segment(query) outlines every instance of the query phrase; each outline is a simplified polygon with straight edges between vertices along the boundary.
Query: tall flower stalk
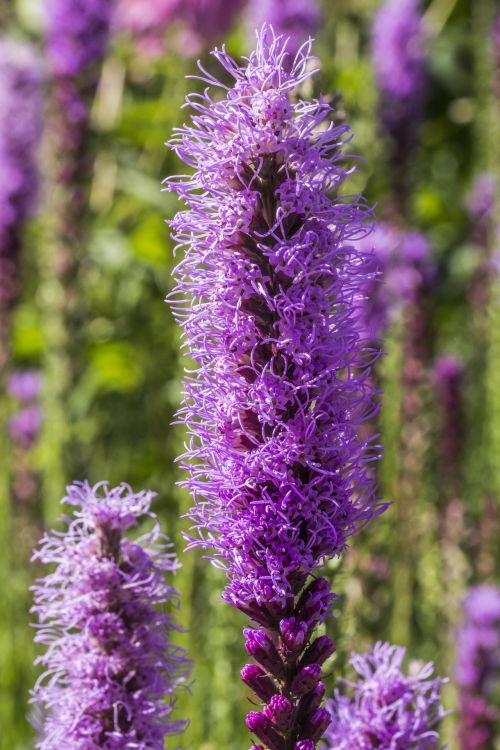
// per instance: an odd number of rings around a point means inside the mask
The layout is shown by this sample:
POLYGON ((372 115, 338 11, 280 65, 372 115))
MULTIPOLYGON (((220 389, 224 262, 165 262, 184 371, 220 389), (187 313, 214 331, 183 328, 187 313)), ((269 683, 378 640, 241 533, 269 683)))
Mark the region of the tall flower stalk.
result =
POLYGON ((342 154, 349 128, 331 124, 331 109, 322 98, 308 102, 300 99, 300 86, 313 72, 309 43, 293 59, 284 40, 265 26, 258 36, 256 49, 241 66, 222 49, 212 52, 233 85, 220 82, 202 68, 200 79, 211 88, 187 98, 193 112, 191 122, 178 130, 169 145, 194 172, 166 179, 167 189, 176 191, 188 206, 172 222, 175 240, 187 253, 176 269, 177 286, 170 304, 184 329, 185 345, 199 367, 184 380, 184 403, 179 415, 190 433, 182 465, 190 472, 186 484, 196 501, 189 513, 193 526, 189 544, 211 550, 213 562, 228 574, 225 600, 249 616, 253 626, 244 630, 246 651, 257 662, 244 666, 241 677, 263 705, 247 717, 248 730, 269 750, 313 750, 330 720, 323 706, 322 665, 335 650, 328 636, 315 637, 317 627, 331 612, 333 598, 328 581, 317 574, 324 561, 343 552, 349 537, 383 509, 376 496, 372 466, 381 451, 360 430, 377 410, 369 366, 378 353, 367 349, 358 333, 356 305, 373 271, 369 256, 356 247, 368 210, 360 196, 339 197, 340 188, 352 170, 342 154))
POLYGON ((68 495, 62 500, 73 509, 73 518, 65 518, 67 530, 45 535, 33 558, 55 568, 34 586, 35 611, 39 622, 35 640, 48 648, 38 660, 46 669, 35 687, 33 698, 43 709, 44 719, 36 746, 42 750, 55 750, 63 747, 87 750, 98 748, 113 750, 163 750, 165 737, 182 731, 186 723, 174 718, 175 692, 188 673, 185 653, 171 643, 171 636, 176 627, 171 613, 159 607, 176 605, 178 594, 164 579, 165 574, 176 570, 177 564, 167 539, 160 532, 157 518, 150 510, 153 492, 133 493, 125 483, 111 490, 105 482, 92 487, 87 483, 76 483, 68 487, 68 495), (153 523, 153 529, 138 538, 130 539, 127 535, 143 517, 153 523))

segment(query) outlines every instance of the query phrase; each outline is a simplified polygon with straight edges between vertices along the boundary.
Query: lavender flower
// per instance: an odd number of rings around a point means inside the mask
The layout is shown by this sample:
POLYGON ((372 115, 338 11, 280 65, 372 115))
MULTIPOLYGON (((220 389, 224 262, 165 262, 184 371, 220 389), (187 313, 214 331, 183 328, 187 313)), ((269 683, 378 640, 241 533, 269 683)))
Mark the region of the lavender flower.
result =
POLYGON ((253 39, 255 28, 259 28, 266 22, 273 26, 276 32, 289 38, 289 49, 295 53, 310 35, 314 33, 320 22, 320 10, 316 0, 281 0, 277 2, 273 0, 250 0, 249 9, 249 25, 253 39))
POLYGON ((372 465, 379 453, 359 429, 376 411, 368 361, 377 357, 359 341, 355 304, 372 273, 367 255, 357 247, 367 209, 361 198, 339 198, 337 191, 351 170, 342 163, 342 146, 349 129, 328 123, 332 109, 321 99, 310 102, 296 99, 298 86, 311 74, 310 47, 289 58, 286 41, 265 26, 258 36, 257 47, 242 68, 221 49, 212 53, 235 83, 230 89, 202 69, 202 80, 223 90, 224 98, 212 98, 210 91, 187 98, 195 113, 190 124, 178 130, 170 145, 194 171, 192 175, 167 179, 167 189, 175 190, 189 207, 173 220, 174 237, 187 254, 176 268, 177 285, 172 305, 198 369, 186 378, 182 419, 191 435, 183 464, 191 473, 186 485, 194 495, 192 544, 213 550, 214 563, 225 570, 229 580, 223 597, 248 615, 260 627, 245 630, 247 652, 260 664, 245 667, 241 676, 267 707, 248 716, 248 727, 270 750, 307 750, 316 744, 327 721, 321 704, 321 664, 331 655, 334 646, 326 636, 312 642, 313 629, 330 613, 333 597, 325 578, 308 579, 327 559, 344 551, 348 537, 383 510, 375 495, 372 465))
POLYGON ((500 588, 489 585, 481 585, 470 590, 463 604, 464 620, 458 631, 456 677, 459 687, 459 741, 461 750, 494 750, 496 733, 500 728, 500 711, 493 700, 495 693, 500 687, 500 588))
POLYGON ((41 88, 42 82, 40 62, 30 47, 9 40, 0 40, 0 161, 2 172, 0 184, 0 315, 14 303, 19 292, 19 264, 21 241, 24 225, 35 209, 38 182, 37 149, 41 133, 41 88))
POLYGON ((157 518, 150 510, 153 492, 133 493, 125 483, 110 490, 105 482, 92 487, 85 482, 70 485, 64 502, 75 508, 73 519, 65 518, 68 530, 45 535, 33 558, 47 564, 55 564, 55 569, 33 587, 39 625, 35 641, 47 646, 47 652, 37 660, 47 668, 35 687, 33 699, 44 706, 46 718, 37 746, 41 750, 55 750, 60 748, 122 750, 163 750, 165 736, 181 732, 185 723, 172 718, 174 692, 186 674, 187 662, 183 651, 170 642, 171 633, 176 627, 171 615, 159 609, 157 605, 176 604, 177 592, 164 581, 164 573, 174 571, 178 565, 166 539, 160 534, 157 518), (129 539, 124 534, 137 525, 142 516, 153 520, 153 529, 139 538, 129 539))
POLYGON ((430 663, 405 675, 402 666, 406 649, 385 643, 378 642, 373 649, 364 654, 353 653, 350 662, 358 677, 354 682, 342 680, 350 690, 349 697, 336 690, 333 700, 328 701, 327 706, 333 720, 326 736, 327 747, 336 750, 436 750, 441 747, 438 731, 439 724, 445 714, 440 701, 440 693, 443 680, 432 676, 434 666, 430 663))

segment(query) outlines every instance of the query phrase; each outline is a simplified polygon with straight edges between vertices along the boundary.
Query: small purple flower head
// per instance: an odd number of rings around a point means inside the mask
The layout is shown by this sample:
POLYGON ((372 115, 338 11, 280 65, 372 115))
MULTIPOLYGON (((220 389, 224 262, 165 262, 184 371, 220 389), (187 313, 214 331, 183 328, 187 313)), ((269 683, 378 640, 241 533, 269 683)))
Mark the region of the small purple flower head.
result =
POLYGON ((39 623, 35 641, 47 647, 46 653, 37 660, 46 668, 33 691, 33 700, 44 706, 45 722, 37 746, 41 750, 58 750, 62 747, 81 750, 136 750, 140 748, 163 750, 165 736, 182 732, 185 723, 172 718, 175 690, 186 677, 187 661, 184 652, 170 643, 170 634, 176 627, 171 615, 159 607, 176 605, 178 594, 163 578, 178 566, 167 539, 160 534, 158 521, 150 509, 153 492, 133 493, 125 483, 111 490, 105 482, 92 487, 87 482, 70 485, 64 502, 73 508, 73 518, 65 517, 68 530, 45 535, 33 558, 55 567, 33 587, 35 603, 33 608, 39 623), (126 533, 135 528, 143 517, 152 521, 153 529, 139 537, 129 538, 126 533))
POLYGON ((443 680, 432 676, 433 664, 428 664, 407 674, 403 672, 402 665, 406 649, 378 642, 372 650, 364 654, 353 654, 350 662, 358 676, 355 682, 343 681, 349 690, 349 695, 342 694, 339 690, 335 691, 334 698, 326 704, 333 720, 326 734, 326 745, 333 750, 437 750, 442 747, 438 732, 439 725, 445 714, 441 704, 440 693, 443 680))
POLYGON ((400 157, 407 152, 422 119, 427 79, 425 60, 425 36, 420 9, 420 0, 386 0, 376 16, 373 29, 372 53, 376 79, 380 95, 381 120, 386 132, 393 138, 397 145, 397 153, 400 157))
POLYGON ((38 181, 37 150, 42 128, 42 103, 41 90, 42 86, 41 63, 30 47, 20 43, 3 39, 0 43, 0 161, 2 177, 0 181, 0 306, 12 304, 18 293, 17 267, 21 236, 24 224, 33 212, 36 204, 38 181))
POLYGON ((300 47, 316 30, 320 23, 321 15, 317 0, 281 0, 277 2, 273 0, 250 0, 248 11, 249 15, 248 22, 253 42, 255 28, 260 29, 264 23, 268 23, 274 28, 275 32, 289 39, 290 50, 296 52, 300 47))
POLYGON ((500 687, 500 587, 484 584, 470 590, 463 603, 463 621, 458 630, 457 647, 457 659, 455 675, 459 688, 459 740, 461 750, 481 750, 492 747, 497 730, 500 726, 500 711, 494 699, 500 687))

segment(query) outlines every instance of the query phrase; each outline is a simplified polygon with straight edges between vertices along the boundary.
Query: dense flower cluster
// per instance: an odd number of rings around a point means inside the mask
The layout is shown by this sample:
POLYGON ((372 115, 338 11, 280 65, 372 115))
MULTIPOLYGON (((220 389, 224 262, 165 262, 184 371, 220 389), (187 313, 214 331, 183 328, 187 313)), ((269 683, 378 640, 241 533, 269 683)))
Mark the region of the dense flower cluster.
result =
POLYGON ((356 309, 364 288, 373 273, 369 256, 356 245, 363 233, 367 208, 360 197, 340 198, 337 192, 350 171, 342 161, 342 146, 349 130, 329 122, 331 110, 325 100, 305 101, 297 97, 301 84, 312 72, 309 46, 290 57, 285 40, 264 26, 256 48, 242 68, 221 49, 212 53, 235 82, 230 89, 202 69, 201 79, 225 92, 222 99, 207 92, 187 98, 194 111, 191 123, 178 130, 170 144, 184 162, 195 169, 193 174, 167 179, 168 189, 176 191, 189 207, 172 221, 175 239, 187 253, 176 269, 177 287, 171 301, 198 369, 185 378, 184 404, 180 414, 191 436, 183 461, 191 476, 186 483, 196 501, 189 515, 193 523, 192 543, 213 550, 215 562, 225 570, 229 579, 224 598, 250 616, 261 628, 245 630, 247 652, 261 665, 247 665, 241 676, 266 705, 263 711, 248 714, 248 728, 271 750, 310 750, 318 740, 329 720, 322 703, 321 665, 334 651, 328 636, 311 641, 315 627, 330 611, 333 598, 325 578, 308 579, 325 560, 344 551, 349 537, 383 509, 375 495, 372 464, 380 452, 359 429, 376 411, 369 365, 378 354, 366 349, 359 337, 356 309))
POLYGON ((41 92, 42 82, 40 61, 29 47, 14 41, 0 40, 0 160, 2 175, 0 183, 0 308, 11 306, 19 291, 18 269, 21 235, 25 221, 31 214, 35 206, 38 182, 37 149, 42 127, 41 112, 41 92))
POLYGON ((290 50, 297 51, 310 35, 314 33, 320 22, 320 10, 317 0, 281 0, 277 2, 273 0, 250 0, 249 9, 249 24, 253 42, 254 28, 260 28, 266 22, 273 26, 276 32, 282 34, 289 39, 290 50))
POLYGON ((389 326, 399 320, 405 305, 415 303, 420 291, 433 283, 436 272, 429 243, 425 236, 415 231, 405 231, 385 223, 378 223, 374 231, 360 241, 360 246, 367 252, 372 252, 379 276, 368 283, 364 290, 359 310, 360 324, 367 339, 378 339, 382 337, 389 326))
POLYGON ((500 689, 500 588, 489 585, 482 585, 470 590, 463 604, 464 619, 458 631, 457 648, 457 661, 455 675, 459 688, 459 741, 461 750, 493 750, 497 729, 500 728, 500 710, 494 699, 500 689))
POLYGON ((35 641, 48 647, 46 653, 37 660, 47 668, 34 689, 34 699, 43 706, 46 714, 43 729, 37 745, 41 750, 58 750, 62 747, 81 750, 163 750, 165 735, 179 733, 185 724, 172 718, 175 688, 185 676, 187 663, 183 651, 171 644, 170 635, 175 626, 171 616, 157 606, 176 603, 178 593, 164 581, 164 573, 176 569, 176 561, 165 538, 160 534, 157 519, 150 510, 153 493, 147 492, 133 493, 126 484, 110 490, 105 482, 92 488, 88 483, 75 483, 69 487, 65 502, 75 509, 73 519, 66 518, 68 526, 66 532, 54 532, 44 537, 33 558, 56 568, 34 586, 35 606, 39 624, 35 641), (143 516, 153 521, 152 531, 132 541, 124 534, 136 526, 143 516))
POLYGON ((426 88, 425 37, 420 9, 420 0, 386 0, 376 15, 373 31, 373 61, 380 98, 381 121, 387 133, 394 139, 396 147, 395 156, 401 159, 407 155, 422 117, 426 88))
POLYGON ((127 32, 135 38, 141 51, 151 56, 160 55, 164 52, 170 26, 174 33, 168 39, 169 44, 182 56, 192 56, 220 37, 230 28, 236 16, 244 4, 244 0, 118 0, 115 16, 115 22, 118 30, 127 32))
POLYGON ((410 671, 408 675, 403 672, 402 665, 406 650, 389 644, 378 642, 373 649, 364 654, 353 654, 350 662, 358 676, 355 682, 343 681, 350 690, 349 697, 336 689, 334 699, 326 703, 333 719, 326 737, 327 747, 332 750, 437 750, 442 747, 438 732, 439 723, 445 714, 441 704, 440 693, 443 680, 432 676, 433 664, 428 664, 417 670, 410 671))

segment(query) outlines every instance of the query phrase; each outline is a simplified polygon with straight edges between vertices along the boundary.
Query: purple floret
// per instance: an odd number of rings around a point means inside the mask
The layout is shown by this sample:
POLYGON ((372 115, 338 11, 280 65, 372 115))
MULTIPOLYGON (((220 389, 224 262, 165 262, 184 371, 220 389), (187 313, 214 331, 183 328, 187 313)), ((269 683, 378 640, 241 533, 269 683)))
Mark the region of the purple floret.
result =
POLYGON ((402 666, 406 649, 385 643, 378 642, 373 649, 364 654, 353 654, 350 662, 357 675, 355 682, 344 681, 347 691, 335 691, 334 698, 326 704, 333 720, 326 734, 326 746, 332 750, 437 750, 442 747, 438 732, 439 725, 445 714, 441 704, 440 694, 443 680, 432 676, 434 666, 430 663, 417 670, 411 670, 409 675, 403 672, 402 666))
POLYGON ((349 537, 384 509, 376 495, 373 466, 381 451, 361 430, 378 409, 369 367, 379 353, 362 343, 358 330, 357 304, 374 272, 370 255, 358 247, 357 240, 367 232, 363 222, 369 210, 360 196, 338 197, 339 189, 353 168, 345 163, 342 150, 350 129, 331 123, 332 108, 322 99, 309 101, 299 98, 300 85, 314 72, 308 44, 294 57, 283 38, 265 26, 258 36, 257 47, 241 67, 222 49, 212 53, 235 83, 229 88, 202 68, 201 80, 222 91, 187 97, 194 112, 190 123, 177 131, 170 145, 193 172, 165 181, 188 205, 172 222, 174 237, 186 255, 174 271, 178 284, 170 300, 177 319, 184 328, 185 347, 198 366, 184 380, 184 403, 178 417, 188 428, 188 445, 182 461, 190 476, 185 484, 193 495, 191 544, 211 550, 214 561, 229 577, 224 599, 247 614, 260 627, 245 630, 246 648, 265 674, 245 667, 242 678, 267 706, 250 714, 246 725, 271 750, 312 750, 329 722, 319 705, 322 697, 321 666, 335 649, 329 638, 313 640, 316 625, 330 614, 334 597, 325 578, 309 578, 326 560, 343 552, 349 537), (291 702, 286 711, 275 693, 291 702))
POLYGON ((455 675, 459 688, 459 727, 458 736, 461 750, 489 750, 494 747, 495 738, 500 727, 500 711, 494 699, 500 689, 500 587, 484 584, 470 590, 463 604, 463 622, 459 628, 457 642, 457 659, 455 675))
POLYGON ((172 716, 176 689, 186 676, 187 662, 184 652, 170 642, 172 631, 177 629, 171 614, 164 611, 164 605, 176 606, 178 594, 164 579, 164 573, 175 571, 177 564, 167 539, 160 533, 157 518, 150 510, 153 493, 144 491, 136 494, 125 484, 110 490, 106 482, 91 487, 87 482, 70 485, 64 502, 74 509, 72 518, 65 518, 67 530, 46 534, 34 556, 35 560, 55 567, 33 587, 35 604, 33 608, 39 622, 35 641, 46 646, 46 653, 37 660, 46 668, 34 690, 33 699, 44 708, 44 723, 37 745, 40 750, 59 750, 63 747, 72 750, 163 750, 165 736, 181 733, 185 724, 172 716), (152 529, 138 538, 125 535, 137 526, 143 516, 152 524, 152 529))

